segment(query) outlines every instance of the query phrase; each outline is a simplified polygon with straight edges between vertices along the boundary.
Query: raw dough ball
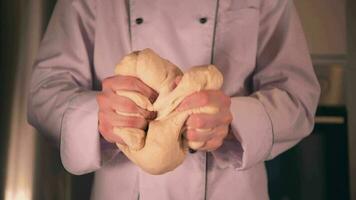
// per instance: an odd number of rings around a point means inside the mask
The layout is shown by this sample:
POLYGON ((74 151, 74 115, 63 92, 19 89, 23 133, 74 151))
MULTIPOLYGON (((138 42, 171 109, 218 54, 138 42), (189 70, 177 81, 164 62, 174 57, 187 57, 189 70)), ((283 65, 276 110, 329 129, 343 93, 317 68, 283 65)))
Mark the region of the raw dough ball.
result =
MULTIPOLYGON (((198 148, 204 144, 197 142, 187 144, 182 135, 182 128, 189 115, 196 113, 205 113, 212 114, 218 112, 218 108, 209 106, 179 112, 174 110, 183 100, 187 96, 195 92, 203 90, 216 90, 221 88, 223 81, 223 76, 215 66, 211 65, 194 67, 183 74, 179 68, 168 61, 160 57, 150 49, 145 49, 141 51, 134 52, 128 55, 116 66, 115 73, 119 75, 133 76, 138 78, 153 89, 158 92, 159 96, 155 102, 151 104, 147 97, 135 92, 127 91, 117 91, 116 94, 129 98, 139 106, 145 109, 157 112, 157 118, 149 123, 149 127, 146 134, 143 130, 132 128, 114 128, 114 133, 119 135, 123 139, 127 145, 116 144, 126 156, 145 171, 151 174, 162 174, 174 169, 182 163, 185 157, 188 147, 198 148), (183 76, 179 83, 175 88, 175 82, 176 76, 183 76)), ((119 112, 124 115, 135 116, 136 114, 119 112)))

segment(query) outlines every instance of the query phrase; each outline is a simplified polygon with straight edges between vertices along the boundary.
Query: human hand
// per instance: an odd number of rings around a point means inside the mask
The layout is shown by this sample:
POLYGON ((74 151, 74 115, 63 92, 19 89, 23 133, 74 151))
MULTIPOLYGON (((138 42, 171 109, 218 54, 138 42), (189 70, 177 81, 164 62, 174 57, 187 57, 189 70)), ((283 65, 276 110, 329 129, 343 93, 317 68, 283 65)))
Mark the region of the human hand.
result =
POLYGON ((100 133, 104 139, 111 143, 117 143, 124 144, 123 140, 117 135, 113 131, 114 127, 127 127, 136 128, 144 130, 147 126, 148 122, 147 121, 155 118, 155 114, 154 112, 143 109, 136 105, 133 101, 126 97, 120 96, 115 93, 117 90, 121 90, 137 92, 147 97, 152 102, 154 102, 158 95, 156 92, 137 78, 129 76, 123 76, 117 75, 104 79, 102 82, 102 91, 96 96, 99 107, 98 118, 98 125, 100 133), (126 116, 116 113, 116 111, 126 113, 134 114, 138 114, 142 117, 136 116, 126 116))
POLYGON ((208 151, 212 151, 217 149, 222 145, 224 140, 227 135, 229 130, 229 126, 232 120, 232 115, 230 109, 231 101, 229 96, 225 95, 222 91, 218 90, 206 90, 204 91, 197 92, 185 98, 182 102, 177 109, 177 111, 187 110, 199 107, 208 106, 213 106, 219 108, 219 112, 212 114, 206 114, 202 113, 190 115, 186 122, 187 130, 185 134, 186 139, 191 142, 202 142, 204 145, 198 148, 197 150, 208 151))

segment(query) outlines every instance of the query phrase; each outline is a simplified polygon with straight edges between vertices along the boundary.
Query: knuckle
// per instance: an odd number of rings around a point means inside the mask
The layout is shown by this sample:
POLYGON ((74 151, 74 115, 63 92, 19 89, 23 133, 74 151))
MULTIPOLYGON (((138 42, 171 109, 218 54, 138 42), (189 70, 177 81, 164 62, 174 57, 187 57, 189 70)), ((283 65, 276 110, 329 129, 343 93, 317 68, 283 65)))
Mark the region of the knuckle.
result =
POLYGON ((112 105, 109 107, 115 112, 119 111, 121 106, 120 104, 114 101, 110 104, 112 105))
POLYGON ((111 81, 112 77, 111 79, 110 77, 105 79, 102 81, 102 88, 105 89, 110 88, 112 83, 112 79, 111 81))
POLYGON ((96 99, 99 104, 103 104, 101 103, 106 100, 104 99, 106 98, 104 94, 105 93, 100 92, 102 93, 100 93, 96 95, 96 99))
POLYGON ((102 92, 103 93, 98 94, 96 97, 99 108, 104 108, 111 104, 111 102, 107 94, 102 92))

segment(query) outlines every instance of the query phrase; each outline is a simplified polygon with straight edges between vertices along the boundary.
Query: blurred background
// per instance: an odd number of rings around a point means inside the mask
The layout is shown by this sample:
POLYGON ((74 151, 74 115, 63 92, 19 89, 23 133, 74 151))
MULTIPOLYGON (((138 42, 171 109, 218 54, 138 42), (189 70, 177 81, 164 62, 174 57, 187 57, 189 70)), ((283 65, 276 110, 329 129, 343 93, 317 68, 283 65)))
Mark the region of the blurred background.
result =
MULTIPOLYGON (((270 195, 272 200, 322 200, 326 199, 351 200, 356 200, 356 0, 295 0, 307 38, 316 73, 322 87, 322 93, 316 118, 316 125, 312 134, 295 147, 272 161, 267 162, 270 195)), ((1 42, 0 89, 0 199, 9 200, 63 200, 88 199, 93 175, 77 176, 72 176, 63 169, 59 157, 59 152, 26 123, 26 95, 31 71, 31 67, 37 52, 38 46, 56 1, 52 0, 16 0, 6 1, 2 0, 0 9, 1 21, 0 38, 1 42)))

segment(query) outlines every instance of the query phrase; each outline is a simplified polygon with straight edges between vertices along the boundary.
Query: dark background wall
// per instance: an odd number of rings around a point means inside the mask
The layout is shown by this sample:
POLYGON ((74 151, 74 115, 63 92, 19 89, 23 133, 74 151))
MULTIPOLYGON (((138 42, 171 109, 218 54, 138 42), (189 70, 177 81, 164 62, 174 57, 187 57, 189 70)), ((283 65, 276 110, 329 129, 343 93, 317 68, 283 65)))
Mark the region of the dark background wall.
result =
POLYGON ((20 18, 18 14, 19 12, 19 0, 13 0, 11 1, 0 1, 0 17, 1 21, 0 28, 1 53, 0 62, 0 199, 4 191, 5 169, 5 162, 7 151, 7 144, 9 125, 9 120, 11 104, 11 98, 13 89, 13 85, 16 68, 16 54, 18 49, 19 25, 20 18))
MULTIPOLYGON (((22 25, 25 19, 24 16, 25 10, 28 5, 28 1, 18 0, 13 0, 9 1, 0 1, 0 42, 0 50, 1 54, 0 61, 0 199, 3 199, 5 192, 6 171, 8 150, 9 148, 9 138, 11 113, 13 98, 16 73, 17 73, 17 68, 19 61, 19 45, 20 38, 24 36, 24 31, 22 25)), ((38 144, 38 151, 43 150, 47 151, 52 150, 46 154, 48 158, 46 162, 43 155, 37 162, 42 162, 39 166, 47 166, 47 169, 51 168, 48 163, 52 162, 56 158, 51 158, 56 152, 48 147, 42 139, 38 144)), ((51 14, 56 1, 54 0, 45 0, 43 9, 44 15, 44 23, 47 25, 50 14, 51 14)), ((47 175, 49 170, 45 171, 42 167, 38 167, 37 174, 41 175, 40 172, 47 175)), ((45 181, 40 184, 46 185, 45 181)), ((57 157, 56 162, 59 162, 57 157)), ((43 178, 42 176, 37 176, 43 178)))
MULTIPOLYGON (((28 33, 27 27, 23 24, 27 22, 26 15, 29 11, 29 6, 34 2, 22 0, 12 0, 10 1, 0 1, 0 16, 1 22, 0 37, 1 45, 0 72, 0 199, 3 199, 5 195, 5 188, 7 160, 7 156, 9 152, 9 142, 10 124, 15 81, 16 73, 18 73, 17 67, 21 59, 19 54, 20 50, 20 42, 28 33)), ((33 195, 32 199, 41 200, 59 200, 82 199, 89 199, 90 190, 92 178, 91 174, 83 176, 74 176, 65 171, 61 163, 58 150, 49 143, 41 134, 37 134, 36 139, 35 159, 33 187, 33 195)), ((44 14, 41 20, 43 24, 43 34, 57 0, 40 0, 35 3, 41 3, 41 10, 36 10, 44 14)))
POLYGON ((346 75, 347 86, 346 90, 347 94, 347 101, 349 121, 349 148, 350 166, 351 188, 351 194, 352 200, 356 200, 356 0, 347 0, 347 25, 348 35, 347 39, 348 43, 348 68, 346 72, 347 76, 346 75))

